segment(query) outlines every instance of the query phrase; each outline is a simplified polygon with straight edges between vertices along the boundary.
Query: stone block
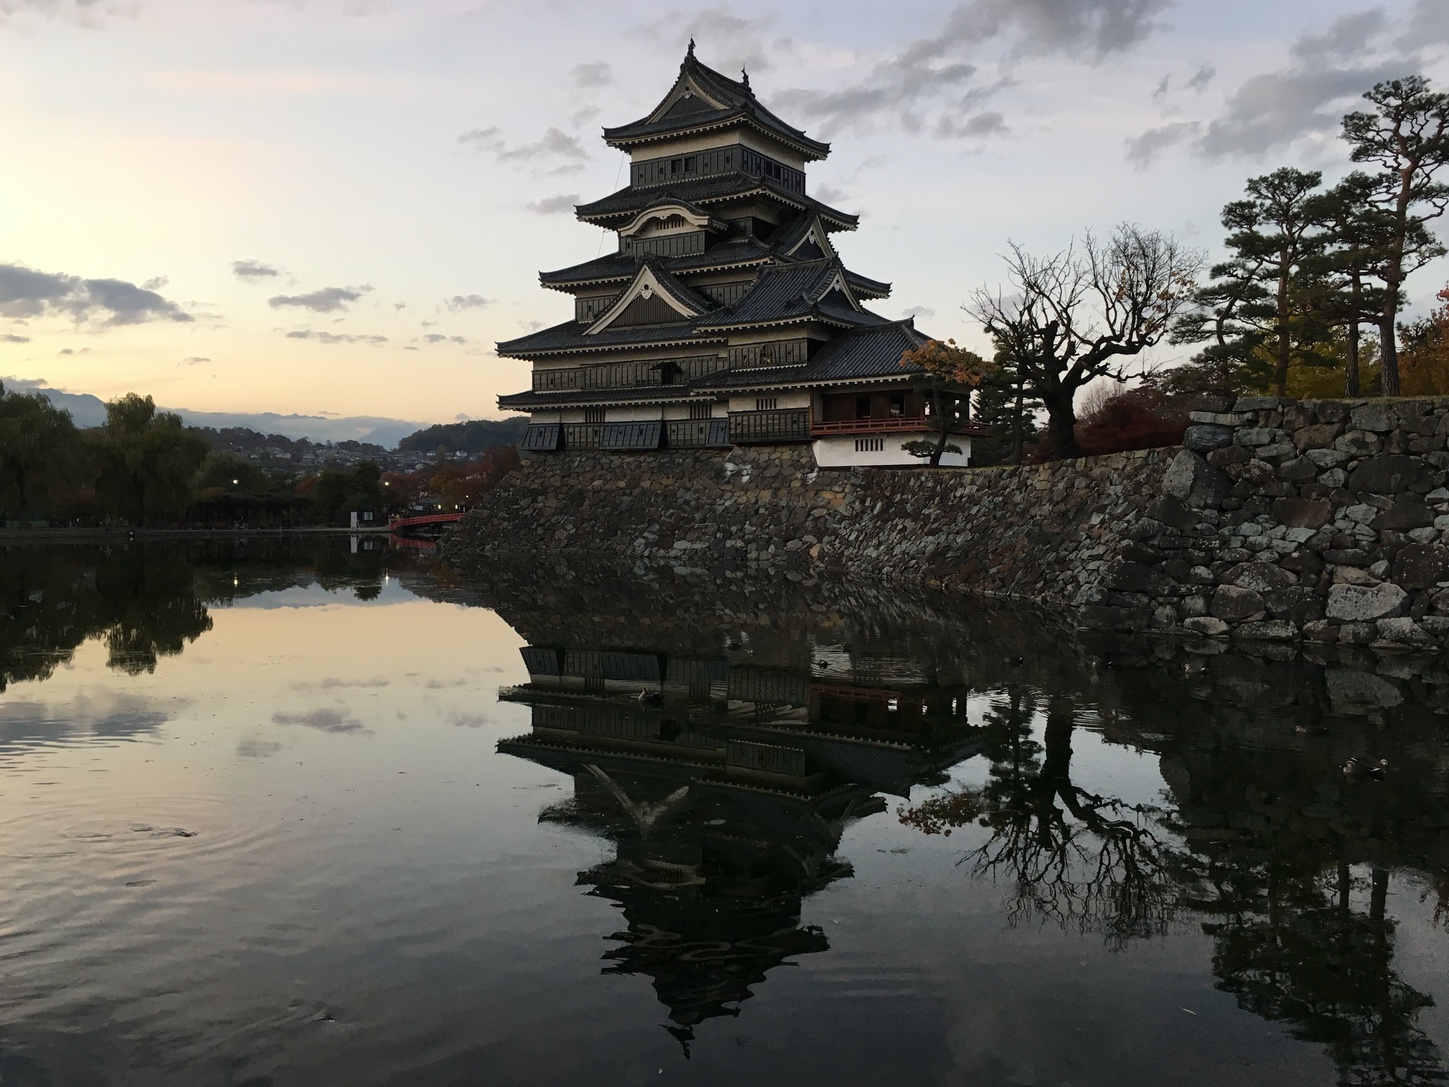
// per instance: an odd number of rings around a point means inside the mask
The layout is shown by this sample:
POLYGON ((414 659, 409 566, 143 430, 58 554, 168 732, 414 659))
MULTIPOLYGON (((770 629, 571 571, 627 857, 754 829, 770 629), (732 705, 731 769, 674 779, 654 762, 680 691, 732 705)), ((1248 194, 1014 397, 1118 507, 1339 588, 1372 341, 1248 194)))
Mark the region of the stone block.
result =
POLYGON ((1316 479, 1319 474, 1319 467, 1306 457, 1298 456, 1284 462, 1278 466, 1277 473, 1279 478, 1291 482, 1299 483, 1316 479))
POLYGON ((1287 641, 1295 639, 1298 635, 1298 629, 1292 622, 1285 620, 1270 620, 1241 623, 1233 632, 1233 637, 1246 640, 1287 641))
POLYGON ((1352 459, 1350 454, 1334 448, 1306 448, 1302 455, 1321 468, 1333 468, 1344 464, 1352 459))
POLYGON ((1224 428, 1233 428, 1254 421, 1254 416, 1244 413, 1201 411, 1191 411, 1189 415, 1189 421, 1195 424, 1212 425, 1224 428))
POLYGON ((1237 430, 1234 435, 1234 443, 1240 446, 1251 448, 1268 446, 1276 443, 1288 441, 1288 436, 1286 432, 1276 427, 1245 427, 1237 430))
POLYGON ((1379 620, 1375 623, 1378 639, 1403 645, 1416 646, 1431 644, 1432 640, 1426 632, 1410 617, 1397 617, 1379 620))
POLYGON ((1200 423, 1187 427, 1183 439, 1183 445, 1186 449, 1197 453, 1204 454, 1229 446, 1233 440, 1233 430, 1227 426, 1200 423))
POLYGON ((1178 499, 1164 495, 1151 502, 1146 511, 1148 517, 1180 531, 1190 531, 1197 523, 1197 516, 1178 499))
POLYGON ((1297 584, 1297 579, 1292 573, 1272 564, 1264 562, 1246 562, 1234 566, 1225 573, 1222 580, 1225 584, 1235 585, 1262 594, 1297 584))
POLYGON ((1333 584, 1354 585, 1371 587, 1378 584, 1382 579, 1357 566, 1341 565, 1335 568, 1332 579, 1333 584))
POLYGON ((1325 499, 1278 498, 1272 504, 1272 512, 1275 519, 1281 524, 1291 528, 1317 529, 1329 523, 1333 516, 1333 507, 1331 502, 1325 499))
POLYGON ((1334 441, 1333 447, 1354 457, 1368 457, 1379 453, 1382 445, 1381 439, 1375 434, 1363 431, 1353 430, 1345 433, 1334 441))
POLYGON ((1191 632, 1211 637, 1221 637, 1226 636, 1230 628, 1228 623, 1220 619, 1207 616, 1198 616, 1185 619, 1182 627, 1191 632))
POLYGON ((1169 595, 1176 589, 1176 585, 1170 577, 1159 568, 1132 561, 1119 561, 1110 570, 1108 576, 1108 587, 1119 592, 1142 593, 1154 597, 1169 595))
POLYGON ((1307 586, 1295 585, 1266 594, 1264 598, 1269 616, 1275 619, 1287 619, 1299 627, 1308 622, 1320 620, 1324 617, 1324 600, 1318 592, 1307 586))
POLYGON ((1338 584, 1330 587, 1326 609, 1326 617, 1345 622, 1373 622, 1383 618, 1393 618, 1401 615, 1407 610, 1409 595, 1400 587, 1391 583, 1384 583, 1371 587, 1338 584))
POLYGON ((1347 489, 1356 494, 1368 492, 1389 495, 1401 493, 1410 489, 1414 484, 1429 482, 1430 470, 1423 458, 1401 454, 1380 454, 1366 459, 1350 473, 1346 485, 1347 489))
POLYGON ((1406 589, 1424 589, 1436 587, 1440 582, 1449 581, 1449 548, 1435 543, 1411 543, 1400 549, 1390 566, 1390 576, 1393 582, 1406 589))
POLYGON ((1338 641, 1338 628, 1333 624, 1325 620, 1318 620, 1304 624, 1302 631, 1303 637, 1307 640, 1319 643, 1328 644, 1338 641))
POLYGON ((1206 454, 1206 461, 1216 467, 1226 469, 1232 466, 1253 460, 1252 455, 1247 449, 1237 445, 1232 445, 1218 449, 1206 454))
POLYGON ((1301 427, 1293 433, 1293 442, 1299 450, 1328 447, 1341 434, 1343 429, 1340 424, 1328 423, 1301 427))
POLYGON ((1394 430, 1398 425, 1398 417, 1392 408, 1381 402, 1371 402, 1350 410, 1349 426, 1354 429, 1376 433, 1386 433, 1394 430))
POLYGON ((1282 398, 1275 396, 1258 396, 1256 397, 1240 397, 1234 405, 1233 411, 1240 413, 1279 409, 1283 402, 1282 398))
POLYGON ((1434 520, 1434 516, 1429 507, 1419 502, 1401 501, 1395 503, 1381 514, 1372 522, 1371 527, 1379 531, 1403 531, 1431 526, 1434 520))
POLYGON ((1213 617, 1232 622, 1260 620, 1267 612, 1262 596, 1255 591, 1232 585, 1219 585, 1214 593, 1208 606, 1213 617))

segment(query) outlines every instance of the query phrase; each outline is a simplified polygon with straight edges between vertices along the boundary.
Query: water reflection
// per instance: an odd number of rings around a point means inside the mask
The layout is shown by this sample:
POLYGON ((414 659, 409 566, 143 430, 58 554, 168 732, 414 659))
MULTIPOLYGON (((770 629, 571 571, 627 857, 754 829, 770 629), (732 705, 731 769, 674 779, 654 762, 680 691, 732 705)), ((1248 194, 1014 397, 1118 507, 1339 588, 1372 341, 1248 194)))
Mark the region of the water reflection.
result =
POLYGON ((1099 936, 1114 950, 1196 929, 1211 937, 1214 983, 1247 1010, 1327 1049, 1343 1084, 1440 1083, 1449 1079, 1443 1052, 1418 1021, 1434 1000, 1398 975, 1390 873, 1436 900, 1435 921, 1449 919, 1449 749, 1444 732, 1445 672, 1437 660, 1394 658, 1315 663, 1187 652, 1153 645, 1086 645, 1051 629, 1047 618, 993 613, 924 614, 918 606, 827 586, 691 588, 688 579, 651 576, 633 602, 591 600, 606 580, 557 569, 546 579, 494 571, 484 596, 533 643, 523 651, 531 682, 500 696, 532 706, 533 731, 498 748, 571 775, 574 796, 540 815, 608 838, 616 857, 579 875, 580 882, 621 905, 626 923, 604 971, 648 974, 682 1041, 707 1018, 734 1015, 776 966, 830 950, 823 931, 800 923, 801 900, 853 871, 836 853, 847 825, 886 808, 881 794, 911 798, 894 806, 899 822, 930 836, 957 834, 965 877, 997 888, 1009 926, 1050 925, 1099 936), (1102 753, 1116 749, 1154 758, 1159 776, 1151 788, 1101 772, 1102 753), (1338 768, 1351 755, 1389 759, 1384 781, 1348 780, 1338 768), (1084 736, 1097 751, 1084 772, 1073 757, 1084 736))
POLYGON ((800 646, 786 641, 725 640, 716 655, 531 646, 522 650, 531 681, 500 696, 532 706, 532 733, 499 743, 499 750, 570 774, 572 797, 542 812, 541 820, 581 827, 612 842, 615 858, 579 874, 579 883, 620 906, 628 928, 609 937, 622 943, 605 954, 605 973, 648 975, 686 1050, 695 1026, 713 1016, 734 1015, 770 970, 792 957, 825 951, 830 945, 821 927, 800 925, 801 899, 853 871, 834 854, 848 824, 886 809, 879 792, 907 795, 912 785, 938 776, 975 750, 979 731, 966 723, 966 692, 909 681, 886 684, 816 675, 793 668, 800 646))
POLYGON ((273 540, 103 549, 10 548, 0 576, 0 825, 7 841, 0 1076, 35 1082, 311 1083, 658 1082, 659 1068, 698 1082, 874 1082, 913 1068, 916 1082, 1319 1083, 1438 1083, 1446 1081, 1445 955, 1449 953, 1449 672, 1438 659, 1360 654, 1316 661, 1081 639, 1046 616, 832 583, 718 581, 693 573, 496 565, 462 577, 423 554, 351 550, 346 541, 273 540), (1347 780, 1338 768, 1351 756, 1390 761, 1383 781, 1347 780), (95 1075, 61 1076, 73 1051, 95 1075))
POLYGON ((449 574, 429 553, 389 549, 383 540, 364 541, 375 546, 353 552, 339 539, 284 538, 196 540, 186 544, 139 542, 106 546, 0 545, 0 693, 15 682, 43 680, 72 659, 76 649, 91 638, 105 643, 109 667, 128 675, 154 672, 160 658, 177 654, 213 628, 208 606, 228 606, 259 594, 315 585, 331 592, 348 591, 361 601, 378 598, 385 578, 407 573, 448 582, 449 574))

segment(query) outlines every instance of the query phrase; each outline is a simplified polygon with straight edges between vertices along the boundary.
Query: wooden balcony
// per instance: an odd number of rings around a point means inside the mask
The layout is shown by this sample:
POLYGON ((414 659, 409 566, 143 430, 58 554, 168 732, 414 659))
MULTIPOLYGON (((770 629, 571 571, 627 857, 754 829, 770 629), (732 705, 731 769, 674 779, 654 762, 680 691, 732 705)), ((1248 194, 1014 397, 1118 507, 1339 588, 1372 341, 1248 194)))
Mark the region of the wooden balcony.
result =
POLYGON ((810 410, 806 408, 795 409, 751 411, 730 413, 728 417, 729 439, 732 444, 741 444, 807 441, 810 437, 810 410))
MULTIPOLYGON (((811 438, 852 435, 871 435, 910 432, 934 432, 932 421, 926 416, 907 417, 902 415, 884 418, 868 418, 838 421, 816 422, 811 425, 810 434, 811 438)), ((966 436, 978 436, 985 433, 985 429, 980 423, 960 421, 951 428, 951 434, 966 436)))

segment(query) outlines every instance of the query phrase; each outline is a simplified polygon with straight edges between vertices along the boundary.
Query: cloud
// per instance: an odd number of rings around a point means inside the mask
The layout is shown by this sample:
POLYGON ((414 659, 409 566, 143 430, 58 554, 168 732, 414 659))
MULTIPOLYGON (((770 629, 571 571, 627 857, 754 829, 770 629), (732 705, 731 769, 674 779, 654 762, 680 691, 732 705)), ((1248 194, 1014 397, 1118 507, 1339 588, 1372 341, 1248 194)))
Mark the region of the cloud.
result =
POLYGON ((475 151, 493 154, 499 162, 559 159, 587 160, 588 155, 580 141, 552 126, 535 142, 510 147, 500 136, 496 126, 466 131, 457 138, 459 143, 470 147, 475 151))
POLYGON ((1417 0, 1409 18, 1407 33, 1395 44, 1404 49, 1414 49, 1433 44, 1449 43, 1449 7, 1440 0, 1417 0))
POLYGON ((344 715, 341 711, 331 708, 321 708, 304 713, 288 713, 278 712, 273 715, 272 721, 278 724, 297 725, 332 734, 366 734, 370 731, 358 719, 344 715))
POLYGON ((457 710, 449 712, 446 719, 448 723, 456 727, 467 728, 479 728, 488 726, 491 722, 489 717, 483 714, 473 713, 465 713, 457 710))
POLYGON ((280 275, 279 270, 275 267, 252 260, 238 260, 232 262, 232 271, 235 276, 245 281, 253 281, 270 278, 274 278, 280 275))
MULTIPOLYGON (((322 689, 351 688, 381 688, 389 686, 389 680, 378 677, 366 679, 350 680, 328 677, 315 684, 322 689)), ((304 683, 292 684, 297 688, 305 688, 314 684, 304 683)))
POLYGON ((1214 66, 1204 62, 1193 76, 1186 81, 1185 85, 1197 92, 1203 91, 1216 75, 1216 70, 1214 66))
POLYGON ((832 185, 827 184, 813 187, 814 198, 828 205, 836 205, 840 202, 848 200, 849 196, 846 191, 832 185))
POLYGON ((1202 127, 1196 120, 1172 123, 1145 131, 1138 136, 1129 138, 1125 141, 1128 160, 1140 169, 1146 168, 1162 151, 1195 137, 1202 127))
POLYGON ((571 127, 578 128, 600 114, 601 110, 597 107, 591 106, 587 106, 575 111, 570 117, 570 123, 571 127))
POLYGON ((142 285, 143 289, 151 291, 159 291, 169 284, 169 277, 163 275, 154 277, 145 281, 142 285))
POLYGON ((607 62, 598 62, 594 63, 581 63, 572 69, 571 76, 575 84, 580 87, 599 87, 609 85, 612 81, 612 72, 611 65, 607 62))
MULTIPOLYGON (((1289 47, 1286 66, 1250 76, 1228 95, 1222 112, 1216 118, 1179 121, 1150 129, 1126 141, 1126 157, 1140 169, 1169 147, 1188 144, 1201 158, 1220 159, 1234 156, 1263 157, 1301 140, 1332 136, 1338 131, 1343 113, 1352 108, 1356 98, 1380 80, 1403 74, 1404 58, 1382 54, 1380 43, 1390 24, 1382 8, 1374 8, 1343 14, 1320 31, 1303 34, 1289 47)), ((1205 63, 1186 85, 1200 92, 1216 75, 1212 66, 1205 63)))
POLYGON ((937 123, 937 134, 944 137, 984 138, 995 135, 1002 135, 1009 131, 1003 115, 997 111, 986 111, 971 117, 963 123, 958 123, 948 117, 942 117, 937 123))
POLYGON ((491 300, 477 294, 470 294, 466 295, 457 295, 447 300, 445 304, 449 310, 457 311, 482 308, 490 304, 491 300))
POLYGON ((449 336, 435 333, 431 333, 422 338, 429 344, 435 344, 447 342, 462 345, 466 345, 468 341, 463 337, 459 336, 449 336))
POLYGON ((189 365, 198 365, 208 363, 212 361, 209 357, 192 356, 184 359, 182 364, 189 365))
POLYGON ((1128 50, 1162 28, 1158 17, 1173 0, 970 0, 955 7, 933 35, 916 39, 879 61, 865 78, 834 90, 795 89, 777 96, 782 107, 797 109, 831 127, 871 128, 895 119, 910 132, 926 128, 923 111, 947 107, 946 119, 933 126, 937 135, 983 135, 952 119, 977 107, 997 88, 977 88, 977 97, 950 103, 977 76, 979 53, 992 41, 1004 46, 1007 58, 1058 55, 1095 64, 1128 50))
POLYGON ((908 318, 923 317, 928 318, 936 316, 936 311, 932 308, 918 305, 906 309, 903 313, 903 317, 908 318))
POLYGON ((119 279, 85 279, 72 275, 42 272, 17 264, 0 264, 0 317, 22 318, 65 314, 77 322, 95 320, 106 326, 134 324, 155 320, 189 322, 194 319, 177 305, 153 291, 119 279))
POLYGON ((358 287, 327 287, 303 294, 290 296, 280 295, 269 298, 268 303, 272 308, 289 307, 305 308, 318 313, 327 313, 346 309, 349 304, 356 301, 366 292, 373 290, 369 284, 358 287))
POLYGON ((1197 143, 1197 149, 1209 159, 1237 155, 1261 156, 1311 134, 1336 132, 1351 101, 1379 81, 1393 76, 1402 66, 1387 64, 1373 67, 1318 67, 1255 75, 1244 82, 1229 97, 1225 114, 1209 123, 1197 143))
POLYGON ((793 43, 786 39, 768 40, 770 30, 777 17, 769 15, 754 19, 737 16, 722 6, 690 13, 674 10, 651 22, 634 28, 632 35, 656 47, 662 42, 670 42, 682 54, 687 40, 696 39, 708 50, 708 63, 718 70, 732 74, 735 69, 744 68, 757 73, 769 70, 775 60, 788 53, 793 43))
POLYGON ((388 337, 381 335, 351 334, 332 333, 324 330, 317 330, 306 329, 302 330, 290 331, 285 334, 287 338, 310 340, 316 340, 325 344, 363 344, 380 345, 388 342, 388 337))
POLYGON ((30 337, 7 333, 0 336, 0 342, 21 344, 30 342, 30 337))
POLYGON ((246 738, 239 742, 237 748, 237 754, 242 757, 253 758, 263 758, 272 756, 283 749, 283 745, 279 743, 252 738, 246 738))
POLYGON ((536 201, 528 202, 525 206, 529 211, 539 214, 549 214, 572 213, 575 207, 581 200, 578 193, 567 193, 543 198, 536 201))

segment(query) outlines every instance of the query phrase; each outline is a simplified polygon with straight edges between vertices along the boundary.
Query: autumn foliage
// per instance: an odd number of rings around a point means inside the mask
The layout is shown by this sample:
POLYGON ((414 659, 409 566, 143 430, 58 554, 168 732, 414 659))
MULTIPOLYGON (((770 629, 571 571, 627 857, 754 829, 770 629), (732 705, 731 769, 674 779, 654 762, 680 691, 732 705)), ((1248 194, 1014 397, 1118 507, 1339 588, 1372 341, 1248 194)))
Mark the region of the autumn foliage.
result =
MULTIPOLYGON (((1117 452, 1180 445, 1189 421, 1190 406, 1186 399, 1167 395, 1153 387, 1143 386, 1114 393, 1086 407, 1077 422, 1076 437, 1083 456, 1094 456, 1117 452)), ((1047 450, 1042 447, 1030 459, 1036 461, 1048 459, 1047 450)))

